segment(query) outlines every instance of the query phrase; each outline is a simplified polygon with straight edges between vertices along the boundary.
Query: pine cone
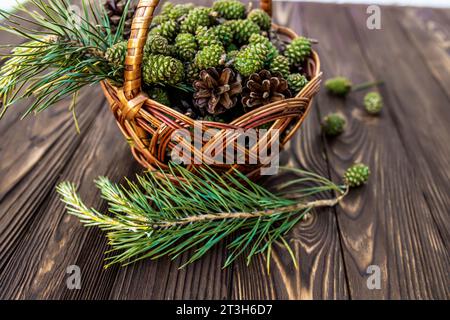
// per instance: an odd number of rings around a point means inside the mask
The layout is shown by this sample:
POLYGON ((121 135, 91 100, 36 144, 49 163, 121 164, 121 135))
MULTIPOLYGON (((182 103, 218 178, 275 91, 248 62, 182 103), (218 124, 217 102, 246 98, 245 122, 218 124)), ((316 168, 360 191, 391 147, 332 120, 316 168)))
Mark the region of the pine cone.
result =
POLYGON ((161 84, 175 85, 179 83, 183 80, 184 76, 184 68, 183 63, 178 60, 174 58, 161 55, 148 55, 144 60, 142 73, 144 82, 148 85, 161 84))
POLYGON ((271 18, 264 10, 258 9, 253 9, 248 15, 248 19, 252 21, 258 25, 261 29, 261 30, 268 31, 271 27, 271 22, 272 24, 271 18))
POLYGON ((234 34, 234 40, 238 43, 236 44, 243 45, 248 44, 249 40, 252 35, 256 33, 256 34, 260 33, 260 27, 252 21, 246 19, 244 20, 234 20, 225 22, 225 24, 231 26, 232 29, 234 34))
POLYGON ((303 88, 308 82, 307 78, 303 75, 296 73, 288 76, 287 79, 289 86, 290 90, 296 94, 302 90, 303 88))
POLYGON ((268 38, 260 34, 254 34, 250 37, 249 42, 250 44, 254 44, 259 43, 263 45, 268 49, 268 53, 264 60, 266 64, 270 64, 273 60, 273 59, 279 55, 279 53, 276 47, 272 44, 268 38))
POLYGON ((192 34, 188 33, 179 33, 175 40, 175 45, 178 57, 182 60, 185 61, 192 61, 194 58, 197 51, 197 44, 195 38, 192 34))
POLYGON ((348 79, 344 77, 337 77, 329 79, 325 82, 325 86, 328 91, 332 94, 339 96, 346 96, 352 89, 352 82, 348 79))
POLYGON ((235 0, 219 0, 214 2, 213 6, 213 10, 219 13, 219 16, 225 19, 230 20, 242 19, 245 18, 246 8, 244 4, 239 1, 235 0))
POLYGON ((364 98, 364 105, 367 112, 373 115, 380 113, 383 107, 383 100, 381 95, 377 92, 368 92, 364 98))
POLYGON ((282 55, 278 55, 278 56, 274 58, 274 59, 270 65, 270 71, 273 72, 278 72, 282 74, 282 76, 286 78, 289 75, 290 71, 290 64, 289 59, 282 55))
POLYGON ((242 96, 243 96, 242 101, 243 105, 248 108, 255 108, 291 97, 291 93, 288 88, 288 82, 278 73, 272 73, 266 70, 262 70, 261 72, 252 74, 246 84, 242 96))
MULTIPOLYGON (((127 0, 104 0, 104 7, 106 11, 110 21, 110 25, 112 33, 116 33, 118 27, 126 6, 127 0)), ((124 33, 123 35, 125 39, 129 38, 131 31, 131 27, 134 14, 137 7, 136 1, 132 1, 128 9, 124 27, 124 33)))
POLYGON ((155 54, 170 55, 170 52, 169 43, 167 39, 159 35, 154 34, 156 35, 149 35, 146 41, 146 43, 144 49, 144 55, 146 56, 151 54, 155 54))
POLYGON ((178 4, 174 6, 169 10, 165 13, 170 20, 177 20, 188 14, 190 11, 194 9, 194 5, 192 3, 189 3, 185 4, 178 4))
POLYGON ((265 45, 257 43, 258 44, 252 44, 241 50, 237 54, 234 63, 234 67, 239 73, 245 77, 247 77, 254 73, 261 71, 264 67, 265 60, 268 54, 269 50, 265 45))
POLYGON ((179 27, 178 23, 172 20, 168 20, 168 21, 162 23, 154 28, 150 30, 149 34, 152 35, 158 35, 163 37, 170 41, 174 39, 178 32, 179 31, 179 27))
POLYGON ((226 68, 222 71, 220 71, 215 68, 200 71, 200 80, 195 81, 193 84, 195 90, 194 97, 194 104, 201 110, 205 110, 210 114, 215 115, 223 113, 227 110, 235 106, 238 100, 238 96, 242 91, 242 83, 241 76, 232 71, 230 68, 226 68))
POLYGON ((188 62, 184 64, 185 74, 185 78, 187 82, 192 83, 196 80, 198 79, 200 70, 194 63, 188 62))
POLYGON ((356 164, 351 167, 347 169, 345 173, 343 178, 346 185, 352 188, 358 187, 366 183, 369 179, 370 174, 370 170, 369 167, 363 164, 356 164))
POLYGON ((199 26, 197 29, 195 37, 196 40, 200 49, 202 49, 209 46, 216 45, 222 45, 222 44, 219 38, 214 32, 212 29, 208 29, 207 27, 203 26, 199 26))
POLYGON ((181 24, 181 31, 184 33, 188 33, 195 34, 199 26, 203 26, 208 27, 212 24, 212 18, 215 14, 211 8, 201 7, 196 7, 195 9, 191 10, 181 24))
POLYGON ((122 67, 124 66, 127 52, 127 45, 128 47, 127 41, 123 41, 118 43, 107 49, 105 53, 105 57, 110 63, 116 67, 122 67))
POLYGON ((201 70, 211 68, 217 67, 224 64, 226 59, 225 49, 220 45, 212 45, 201 50, 197 52, 194 62, 201 70))
POLYGON ((301 37, 294 39, 287 47, 285 52, 285 56, 289 58, 291 65, 295 65, 300 64, 311 54, 311 43, 309 39, 302 37, 301 37))
POLYGON ((226 24, 221 24, 211 28, 212 32, 219 40, 224 46, 228 46, 232 43, 234 34, 233 30, 231 26, 226 24))
POLYGON ((344 132, 346 124, 345 120, 342 116, 337 113, 333 113, 326 116, 323 120, 322 125, 322 129, 323 131, 326 135, 331 137, 339 135, 344 132))

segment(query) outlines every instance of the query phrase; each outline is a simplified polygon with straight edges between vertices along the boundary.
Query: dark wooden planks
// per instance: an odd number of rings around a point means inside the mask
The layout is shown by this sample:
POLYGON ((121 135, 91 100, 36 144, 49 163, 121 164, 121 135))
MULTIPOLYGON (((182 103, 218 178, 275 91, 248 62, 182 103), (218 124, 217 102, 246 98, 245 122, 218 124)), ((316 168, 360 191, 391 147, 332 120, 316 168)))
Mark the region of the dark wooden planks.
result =
MULTIPOLYGON (((258 257, 248 268, 242 258, 236 263, 233 279, 233 298, 242 299, 347 299, 348 295, 341 249, 338 236, 336 220, 333 209, 325 209, 314 212, 310 219, 301 223, 288 235, 287 239, 294 252, 299 268, 295 269, 288 252, 276 246, 273 251, 270 275, 266 270, 266 257, 258 257)), ((308 118, 283 155, 288 165, 305 168, 321 174, 327 176, 328 170, 321 137, 317 106, 315 104, 308 118)), ((298 32, 304 34, 305 23, 303 19, 303 13, 298 4, 290 3, 276 3, 274 8, 275 19, 291 27, 298 32)), ((282 175, 279 179, 289 179, 289 175, 282 175)), ((307 33, 308 36, 315 37, 317 34, 307 33)))
MULTIPOLYGON (((382 93, 386 100, 386 109, 379 118, 369 117, 363 110, 361 104, 363 93, 355 93, 346 101, 330 97, 323 92, 318 98, 319 109, 322 114, 338 111, 346 116, 348 123, 346 132, 342 136, 335 139, 328 139, 327 154, 334 178, 338 179, 346 168, 355 161, 361 161, 369 164, 373 172, 369 186, 352 193, 337 210, 338 214, 338 223, 344 251, 344 258, 349 285, 351 299, 370 298, 441 298, 449 295, 445 283, 448 260, 444 245, 429 208, 420 188, 421 180, 415 174, 414 163, 409 162, 408 153, 396 128, 397 123, 391 118, 395 105, 391 98, 390 78, 380 70, 377 74, 378 79, 386 80, 386 86, 382 88, 382 93), (381 268, 382 280, 381 290, 368 290, 366 283, 367 277, 366 270, 369 265, 377 265, 381 268), (431 263, 438 271, 436 275, 430 267, 431 263)), ((362 17, 353 25, 344 7, 335 5, 305 5, 306 26, 316 26, 320 44, 319 48, 324 69, 327 77, 343 74, 349 77, 356 83, 375 79, 358 42, 362 41, 355 35, 355 29, 361 30, 366 28, 362 18, 365 14, 365 6, 351 6, 362 17), (314 24, 318 16, 322 23, 314 24)), ((400 72, 393 63, 390 67, 399 79, 404 81, 400 72)), ((384 46, 378 43, 380 50, 386 51, 384 46)), ((366 35, 365 39, 372 39, 372 36, 366 35)), ((404 48, 396 47, 400 52, 404 48)))

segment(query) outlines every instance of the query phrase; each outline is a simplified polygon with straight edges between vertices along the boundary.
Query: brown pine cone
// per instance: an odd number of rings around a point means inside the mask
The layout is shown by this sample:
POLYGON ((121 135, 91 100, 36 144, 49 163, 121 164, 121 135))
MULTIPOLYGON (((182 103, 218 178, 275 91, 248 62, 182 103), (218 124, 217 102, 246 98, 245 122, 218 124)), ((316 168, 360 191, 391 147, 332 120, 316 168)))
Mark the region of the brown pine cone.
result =
MULTIPOLYGON (((106 11, 110 21, 111 33, 116 33, 126 5, 127 0, 104 0, 104 7, 106 11)), ((128 39, 130 35, 131 31, 131 27, 134 14, 137 7, 137 1, 131 1, 128 10, 124 27, 124 39, 128 39)))
POLYGON ((238 96, 242 91, 242 80, 240 75, 229 68, 226 68, 222 70, 214 68, 209 68, 200 72, 200 80, 194 81, 193 86, 195 91, 194 96, 194 104, 201 110, 213 115, 221 114, 235 106, 238 100, 238 96))
POLYGON ((243 96, 242 101, 243 105, 247 108, 255 108, 278 101, 290 98, 292 95, 288 87, 288 82, 278 72, 272 73, 266 70, 263 70, 258 73, 255 73, 251 75, 244 88, 242 96, 243 96))

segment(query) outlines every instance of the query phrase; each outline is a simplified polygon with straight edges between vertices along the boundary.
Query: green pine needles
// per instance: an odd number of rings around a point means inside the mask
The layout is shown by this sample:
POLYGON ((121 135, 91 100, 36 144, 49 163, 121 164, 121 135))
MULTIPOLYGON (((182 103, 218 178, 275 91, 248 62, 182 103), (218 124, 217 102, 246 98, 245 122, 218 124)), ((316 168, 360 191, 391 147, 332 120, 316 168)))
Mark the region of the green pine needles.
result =
POLYGON ((105 230, 114 254, 107 259, 107 266, 117 263, 125 265, 144 258, 157 259, 164 256, 168 256, 174 259, 187 252, 192 255, 181 265, 183 267, 197 260, 226 237, 233 235, 226 248, 228 252, 224 267, 228 267, 237 257, 245 255, 248 265, 256 254, 263 254, 267 256, 268 267, 273 243, 279 243, 289 251, 295 264, 296 260, 285 238, 286 234, 313 208, 336 205, 347 193, 349 187, 345 185, 340 186, 316 174, 298 169, 283 169, 295 174, 295 179, 276 186, 276 192, 271 192, 250 180, 239 172, 222 176, 208 168, 203 169, 199 168, 197 174, 192 173, 180 166, 172 165, 169 171, 182 177, 178 182, 173 182, 162 171, 150 172, 136 178, 136 182, 128 181, 126 186, 119 186, 110 182, 107 178, 99 178, 96 183, 104 199, 108 202, 110 214, 104 214, 86 206, 76 193, 76 186, 67 182, 61 183, 57 188, 69 213, 76 216, 87 226, 96 226, 105 230), (335 199, 307 201, 311 196, 330 191, 334 192, 338 195, 335 199))
MULTIPOLYGON (((112 34, 108 16, 103 7, 97 2, 82 0, 81 13, 76 13, 68 0, 31 0, 27 2, 38 9, 30 12, 24 5, 18 5, 18 14, 6 12, 0 9, 0 15, 4 20, 0 26, 0 30, 12 33, 24 39, 24 43, 14 48, 10 54, 4 55, 1 59, 7 59, 0 71, 0 97, 2 106, 0 117, 4 115, 7 109, 18 100, 32 96, 36 98, 25 114, 41 111, 70 95, 75 98, 79 90, 85 86, 94 84, 106 79, 114 80, 121 71, 121 67, 111 65, 105 57, 106 50, 113 45, 123 40, 123 33, 128 3, 116 33, 112 34)), ((8 44, 1 47, 10 47, 8 44)))

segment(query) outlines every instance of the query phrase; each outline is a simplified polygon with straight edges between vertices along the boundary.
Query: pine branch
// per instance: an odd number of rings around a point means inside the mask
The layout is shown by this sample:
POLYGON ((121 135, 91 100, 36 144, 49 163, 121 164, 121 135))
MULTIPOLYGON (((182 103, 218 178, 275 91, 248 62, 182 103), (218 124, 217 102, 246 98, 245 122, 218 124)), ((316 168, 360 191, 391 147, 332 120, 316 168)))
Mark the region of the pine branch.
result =
POLYGON ((33 96, 36 98, 25 114, 42 111, 68 96, 75 96, 84 87, 107 79, 119 85, 122 80, 116 77, 122 70, 105 59, 105 52, 109 47, 122 40, 125 20, 130 0, 125 9, 116 34, 112 34, 107 14, 99 2, 82 0, 82 14, 76 14, 71 8, 69 0, 50 0, 45 2, 41 0, 30 0, 29 3, 37 8, 37 11, 30 11, 23 5, 18 5, 18 13, 9 13, 0 9, 0 16, 5 20, 0 26, 0 30, 12 33, 24 39, 26 42, 14 48, 10 54, 4 55, 2 59, 7 59, 4 65, 0 70, 0 96, 2 103, 1 118, 9 107, 19 100, 33 96))
POLYGON ((57 189, 69 213, 76 216, 87 226, 96 226, 106 231, 114 255, 109 258, 108 266, 115 263, 128 264, 138 260, 147 258, 156 259, 166 255, 174 259, 192 248, 192 255, 182 266, 189 264, 200 258, 223 239, 231 235, 236 235, 235 239, 227 246, 228 256, 223 267, 229 266, 237 257, 246 254, 248 264, 256 254, 263 254, 269 257, 274 243, 278 243, 290 250, 284 237, 304 216, 314 208, 337 205, 348 193, 348 185, 339 186, 328 180, 313 173, 295 169, 287 169, 301 177, 279 185, 275 194, 251 181, 239 172, 229 175, 221 176, 209 169, 200 169, 194 174, 175 164, 170 171, 182 177, 181 182, 174 183, 166 176, 160 177, 161 172, 150 172, 142 176, 137 176, 136 182, 127 181, 127 186, 119 186, 112 183, 106 178, 99 178, 96 183, 104 199, 108 202, 110 214, 104 214, 87 207, 77 195, 75 185, 66 182, 59 185, 57 189), (332 199, 309 201, 305 199, 318 194, 331 191, 337 193, 337 197, 332 199), (292 199, 285 197, 287 190, 291 190, 292 199))

